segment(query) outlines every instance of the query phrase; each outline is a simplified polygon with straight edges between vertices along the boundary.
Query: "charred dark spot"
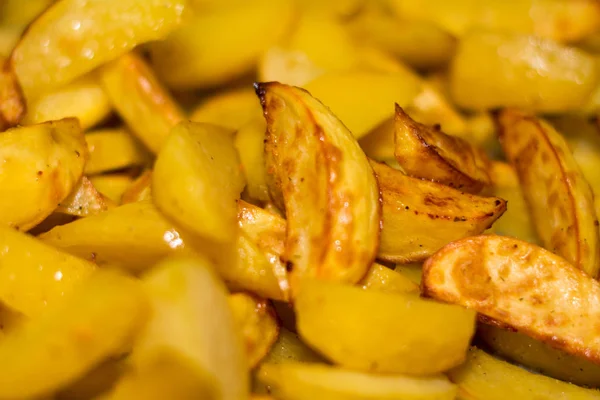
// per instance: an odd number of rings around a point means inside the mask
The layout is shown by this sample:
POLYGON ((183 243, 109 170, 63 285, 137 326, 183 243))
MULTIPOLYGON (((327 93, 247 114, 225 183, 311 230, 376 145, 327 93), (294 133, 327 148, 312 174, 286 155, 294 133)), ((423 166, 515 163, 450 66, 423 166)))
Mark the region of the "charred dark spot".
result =
POLYGON ((43 171, 39 170, 41 171, 37 171, 37 176, 42 176, 43 175, 43 171))
POLYGON ((466 218, 464 217, 454 217, 453 222, 462 222, 466 221, 466 218))
POLYGON ((598 220, 596 220, 595 219, 594 224, 596 227, 600 226, 600 224, 598 220))
POLYGON ((80 152, 76 150, 75 153, 77 157, 80 157, 80 152))
POLYGON ((95 262, 97 257, 97 254, 94 252, 91 253, 90 261, 95 262))
POLYGON ((292 272, 294 268, 293 263, 289 261, 287 261, 285 267, 287 272, 292 272))
POLYGON ((499 200, 495 200, 495 203, 493 203, 497 206, 499 206, 502 202, 499 200))
POLYGON ((405 210, 409 210, 409 206, 405 206, 405 210))
POLYGON ((434 124, 432 127, 433 129, 437 131, 441 131, 441 126, 438 122, 438 124, 434 124))

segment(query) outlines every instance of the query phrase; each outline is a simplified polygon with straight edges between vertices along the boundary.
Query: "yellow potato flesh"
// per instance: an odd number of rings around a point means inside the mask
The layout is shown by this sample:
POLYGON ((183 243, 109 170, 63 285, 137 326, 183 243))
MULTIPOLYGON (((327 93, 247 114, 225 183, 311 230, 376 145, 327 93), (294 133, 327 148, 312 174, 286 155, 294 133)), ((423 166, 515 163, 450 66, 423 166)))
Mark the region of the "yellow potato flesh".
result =
POLYGON ((265 163, 265 156, 264 152, 265 146, 264 139, 265 141, 266 124, 263 117, 251 120, 238 130, 235 137, 235 146, 238 152, 240 160, 242 164, 244 175, 246 179, 246 191, 251 198, 262 201, 268 201, 269 197, 267 183, 267 173, 265 163))
POLYGON ((0 376, 0 398, 35 398, 52 392, 82 375, 103 359, 119 352, 134 336, 146 321, 147 300, 140 284, 130 278, 108 271, 97 271, 60 303, 48 309, 44 315, 26 322, 0 342, 0 353, 5 360, 11 360, 10 366, 0 376))
POLYGON ((82 217, 98 214, 105 211, 113 206, 112 202, 99 193, 88 178, 84 176, 72 192, 57 208, 55 212, 82 217))
POLYGON ((333 400, 453 400, 457 392, 457 388, 444 375, 437 375, 429 377, 414 377, 398 375, 378 375, 346 370, 338 367, 328 366, 324 364, 296 363, 288 363, 279 364, 266 364, 261 367, 259 374, 259 378, 268 385, 277 398, 288 400, 309 400, 318 398, 333 400))
POLYGON ((158 155, 154 168, 152 179, 153 200, 159 210, 181 227, 202 237, 223 244, 229 244, 234 242, 237 230, 236 219, 236 202, 244 186, 244 182, 237 153, 233 145, 233 138, 230 131, 213 125, 199 123, 185 122, 174 128, 158 155))
POLYGON ((66 119, 37 125, 14 128, 0 135, 0 223, 5 226, 9 226, 19 230, 28 230, 46 218, 72 191, 82 176, 87 154, 87 150, 83 134, 76 119, 66 119))
POLYGON ((127 124, 130 130, 154 153, 158 152, 172 128, 184 118, 183 114, 178 105, 156 78, 153 71, 141 57, 134 53, 128 53, 102 67, 99 72, 100 80, 105 91, 117 111, 127 124))
POLYGON ((475 313, 466 309, 421 299, 414 294, 406 293, 388 293, 372 291, 337 283, 305 280, 301 285, 294 304, 297 315, 297 326, 301 337, 312 347, 337 364, 356 370, 383 373, 404 373, 412 375, 427 375, 443 371, 456 366, 464 361, 469 344, 474 332, 475 313))
POLYGON ((148 161, 148 157, 147 153, 140 143, 125 129, 105 129, 87 133, 85 137, 89 151, 89 158, 85 167, 85 173, 89 175, 117 170, 129 167, 142 165, 148 161))
POLYGON ((133 398, 156 399, 174 398, 183 399, 203 398, 207 399, 242 400, 248 397, 247 363, 240 334, 236 329, 235 321, 228 303, 227 291, 206 260, 199 258, 173 258, 164 261, 143 278, 145 289, 151 303, 152 317, 133 350, 132 359, 133 372, 117 385, 110 399, 129 399, 133 398))
POLYGON ((98 365, 83 376, 70 384, 65 388, 60 390, 55 397, 56 400, 77 400, 100 399, 102 394, 104 394, 111 390, 127 370, 128 366, 126 363, 127 357, 119 356, 112 357, 98 365))
POLYGON ((115 203, 120 205, 122 195, 132 183, 133 179, 130 175, 121 173, 117 173, 113 174, 109 174, 93 176, 89 178, 96 189, 115 203))
POLYGON ((521 400, 532 399, 547 400, 562 399, 577 400, 600 399, 600 391, 586 389, 537 374, 532 373, 513 365, 495 358, 476 348, 471 348, 466 363, 457 369, 450 371, 449 375, 451 380, 458 385, 458 399, 465 400, 504 400, 508 399, 521 400))
POLYGON ((394 293, 398 292, 403 293, 419 292, 419 286, 408 277, 380 264, 374 263, 365 277, 357 284, 365 289, 378 290, 385 292, 394 293))
POLYGON ((86 130, 107 118, 113 109, 109 99, 97 79, 93 74, 88 74, 71 83, 49 92, 28 103, 27 107, 28 109, 23 121, 26 124, 31 124, 60 119, 68 117, 76 117, 79 119, 82 129, 86 130))
POLYGON ((21 89, 18 83, 14 72, 7 63, 5 63, 4 58, 0 56, 0 130, 4 130, 18 124, 22 119, 26 111, 25 99, 23 97, 21 89))
POLYGON ((223 92, 209 98, 202 102, 191 114, 190 119, 195 122, 201 122, 215 124, 236 131, 254 119, 260 119, 262 112, 259 101, 251 87, 247 88, 232 90, 223 92))
POLYGON ((535 111, 553 113, 573 110, 583 105, 596 86, 599 76, 594 59, 583 51, 556 43, 547 39, 530 36, 478 31, 467 35, 459 43, 457 51, 450 68, 450 86, 453 99, 461 107, 476 110, 510 106, 530 109, 535 111))
POLYGON ((179 24, 185 7, 185 0, 152 0, 141 2, 134 0, 68 0, 57 2, 31 24, 12 52, 10 59, 26 97, 30 101, 79 77, 99 66, 125 53, 140 43, 163 38, 179 24))
POLYGON ((147 169, 134 180, 127 188, 123 194, 121 200, 122 204, 124 204, 148 200, 151 200, 151 192, 152 174, 152 170, 147 169))

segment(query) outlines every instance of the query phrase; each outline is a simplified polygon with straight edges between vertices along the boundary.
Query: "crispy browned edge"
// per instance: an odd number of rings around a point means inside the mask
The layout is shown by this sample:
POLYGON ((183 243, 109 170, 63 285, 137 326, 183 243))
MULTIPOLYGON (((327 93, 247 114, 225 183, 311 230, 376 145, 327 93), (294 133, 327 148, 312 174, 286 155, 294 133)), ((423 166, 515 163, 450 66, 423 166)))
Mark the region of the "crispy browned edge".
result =
MULTIPOLYGON (((264 117, 267 123, 267 127, 265 135, 265 153, 271 151, 276 152, 276 149, 270 149, 269 143, 271 142, 270 138, 272 134, 269 127, 272 123, 272 117, 269 113, 266 107, 266 93, 269 86, 278 85, 284 85, 275 81, 269 82, 255 82, 254 87, 262 108, 264 117)), ((379 228, 376 240, 375 251, 368 261, 370 266, 376 259, 381 237, 381 230, 383 225, 382 216, 383 203, 381 190, 379 185, 377 176, 369 164, 369 167, 377 185, 379 195, 377 211, 379 222, 379 228)), ((341 154, 338 149, 331 146, 323 146, 322 148, 325 154, 324 160, 328 168, 330 175, 335 166, 336 162, 340 160, 341 154)), ((286 250, 282 258, 286 266, 286 270, 290 273, 294 271, 294 267, 287 255, 287 239, 289 236, 289 225, 286 224, 286 250)), ((324 138, 323 131, 314 118, 311 113, 307 113, 312 120, 312 123, 317 127, 319 143, 324 143, 324 138)), ((332 226, 331 215, 327 212, 325 223, 325 238, 331 234, 332 226)), ((333 188, 328 184, 328 203, 331 205, 332 194, 333 188)), ((325 258, 328 252, 324 251, 320 254, 321 261, 325 258)), ((298 89, 312 96, 306 89, 293 86, 298 89)), ((367 274, 369 269, 367 268, 360 280, 367 274)), ((365 155, 366 159, 368 163, 368 157, 365 155)), ((278 188, 281 190, 280 183, 278 188)), ((270 196, 272 191, 269 191, 270 196)), ((276 199, 273 199, 277 203, 276 199)))
POLYGON ((7 84, 6 86, 0 87, 0 131, 4 130, 19 124, 25 115, 26 111, 26 102, 20 85, 14 71, 10 58, 8 58, 1 67, 0 75, 4 77, 0 80, 7 84))
MULTIPOLYGON (((592 351, 583 345, 571 344, 554 336, 550 335, 539 334, 532 330, 526 329, 521 329, 512 325, 487 316, 477 312, 477 318, 479 322, 514 332, 519 332, 567 353, 582 357, 592 362, 600 365, 600 350, 592 351)), ((453 303, 442 298, 435 289, 427 287, 425 283, 432 266, 436 259, 451 251, 468 243, 473 244, 480 245, 489 238, 500 236, 492 234, 490 235, 480 235, 464 238, 453 242, 445 246, 430 257, 424 262, 422 267, 421 296, 425 298, 430 298, 442 302, 452 304, 453 303)), ((560 257, 543 248, 515 238, 510 237, 508 239, 519 242, 523 245, 528 246, 533 246, 544 252, 547 252, 555 257, 560 257)), ((571 266, 576 273, 581 275, 585 278, 593 279, 581 270, 573 266, 571 266)), ((565 260, 566 265, 571 265, 565 260)), ((454 268, 454 264, 450 267, 454 268)))

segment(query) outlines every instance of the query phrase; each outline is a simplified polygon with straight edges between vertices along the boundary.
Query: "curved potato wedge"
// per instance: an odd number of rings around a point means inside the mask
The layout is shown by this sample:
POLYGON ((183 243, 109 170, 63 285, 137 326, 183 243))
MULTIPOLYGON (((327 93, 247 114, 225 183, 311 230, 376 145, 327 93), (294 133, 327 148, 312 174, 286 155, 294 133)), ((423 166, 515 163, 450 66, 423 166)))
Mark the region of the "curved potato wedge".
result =
POLYGON ((380 221, 380 199, 376 180, 367 158, 350 132, 324 105, 302 89, 278 83, 260 83, 255 86, 261 100, 267 125, 266 144, 266 165, 271 180, 270 189, 273 199, 283 198, 287 219, 287 232, 285 246, 285 256, 293 290, 296 279, 302 277, 310 277, 356 283, 364 276, 374 259, 379 239, 380 221))
POLYGON ((68 197, 60 203, 55 212, 81 217, 85 217, 98 214, 109 209, 114 204, 99 192, 97 190, 89 179, 84 176, 68 197))
POLYGON ((0 135, 0 224, 25 231, 38 224, 54 211, 58 205, 73 191, 82 176, 87 156, 87 148, 83 134, 77 120, 72 118, 35 125, 14 128, 0 135))
POLYGON ((89 158, 85 167, 85 173, 89 175, 117 170, 130 167, 143 165, 149 161, 148 153, 138 141, 126 129, 104 129, 90 132, 85 135, 89 153, 89 158))
POLYGON ((469 350, 467 362, 461 366, 449 372, 450 379, 458 385, 458 399, 471 400, 499 400, 514 399, 522 400, 535 398, 537 400, 553 400, 557 399, 572 400, 595 400, 600 399, 600 392, 583 388, 538 374, 533 373, 504 361, 495 358, 474 347, 469 350))
POLYGON ((376 174, 383 201, 383 209, 381 239, 377 257, 388 261, 404 263, 424 260, 449 242, 465 237, 481 233, 491 226, 506 210, 506 201, 496 197, 484 197, 468 194, 438 183, 410 177, 384 164, 370 162, 376 174))
POLYGON ((10 63, 5 63, 2 57, 0 57, 0 132, 18 124, 24 116, 26 111, 26 104, 20 87, 16 77, 9 64, 10 63))
POLYGON ((422 291, 424 295, 446 302, 465 306, 479 312, 481 321, 501 326, 509 327, 564 351, 600 363, 600 284, 595 280, 560 257, 538 246, 512 238, 491 235, 470 237, 449 244, 427 260, 423 268, 422 291))
POLYGON ((31 24, 12 52, 10 60, 28 101, 32 100, 81 76, 102 64, 124 54, 140 43, 163 38, 180 23, 186 2, 182 0, 150 0, 142 2, 135 0, 67 0, 55 3, 31 24))
POLYGON ((468 193, 477 193, 490 184, 491 180, 488 172, 489 166, 489 160, 483 150, 460 138, 447 135, 437 126, 426 126, 415 121, 396 103, 395 126, 395 157, 404 172, 411 176, 432 180, 468 193))
POLYGON ((248 365, 251 369, 257 366, 260 361, 266 356, 277 339, 279 332, 279 328, 275 312, 271 304, 266 300, 247 293, 234 293, 229 296, 229 304, 232 310, 236 326, 241 333, 244 340, 248 365))
POLYGON ((564 138, 549 124, 533 115, 512 109, 507 109, 499 113, 498 117, 500 141, 507 157, 519 176, 520 183, 538 234, 544 247, 561 256, 594 278, 598 277, 600 266, 600 236, 598 228, 598 219, 595 212, 593 194, 573 156, 564 138))
POLYGON ((183 113, 168 92, 156 78, 154 72, 144 60, 133 51, 124 55, 102 67, 99 71, 100 80, 106 93, 119 114, 125 121, 130 129, 152 152, 157 153, 165 141, 172 128, 178 123, 184 119, 183 113))
POLYGON ((398 375, 379 375, 347 370, 325 364, 307 363, 292 363, 288 362, 280 364, 265 364, 261 366, 259 373, 259 379, 269 386, 277 398, 289 400, 309 400, 316 399, 351 400, 454 400, 458 388, 443 375, 439 375, 423 378, 398 375))

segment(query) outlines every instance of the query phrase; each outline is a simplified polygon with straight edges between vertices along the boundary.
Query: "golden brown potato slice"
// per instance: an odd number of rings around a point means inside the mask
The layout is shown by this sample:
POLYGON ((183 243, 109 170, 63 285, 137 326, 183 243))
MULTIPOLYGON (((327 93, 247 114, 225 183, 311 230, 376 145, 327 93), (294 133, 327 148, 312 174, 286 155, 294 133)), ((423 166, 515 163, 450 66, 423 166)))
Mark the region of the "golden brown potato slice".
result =
POLYGON ((535 398, 537 400, 554 400, 558 398, 567 400, 585 400, 600 399, 599 391, 583 388, 534 373, 495 358, 476 348, 471 348, 466 363, 449 373, 450 379, 458 385, 458 400, 504 400, 508 399, 523 400, 535 398))
POLYGON ((172 128, 179 122, 184 119, 183 113, 167 91, 156 78, 153 71, 141 57, 132 52, 124 55, 101 68, 99 73, 101 82, 105 91, 119 114, 125 121, 132 132, 154 153, 158 152, 172 128))
POLYGON ((311 400, 316 398, 323 399, 350 400, 454 400, 458 388, 442 375, 436 375, 429 377, 415 377, 399 375, 379 375, 347 370, 325 364, 305 363, 288 363, 278 364, 264 364, 260 369, 259 378, 270 387, 273 393, 278 399, 291 400, 311 400))
POLYGON ((600 318, 600 283, 562 258, 538 246, 512 238, 492 235, 484 235, 463 239, 449 244, 427 260, 423 268, 422 290, 425 295, 450 303, 463 305, 480 313, 483 322, 512 328, 568 353, 577 355, 600 363, 600 338, 596 321, 600 318))
POLYGON ((199 122, 209 123, 222 126, 235 131, 241 128, 252 120, 260 119, 262 112, 259 101, 251 87, 246 88, 222 91, 213 96, 206 99, 192 111, 190 118, 192 121, 199 122))
POLYGON ((79 119, 82 129, 86 130, 107 118, 110 114, 112 110, 112 105, 95 74, 90 73, 68 84, 41 96, 34 100, 28 102, 27 111, 22 123, 29 124, 39 123, 47 121, 57 120, 68 117, 75 117, 79 119))
POLYGON ((475 326, 475 313, 464 308, 421 299, 413 293, 386 293, 338 283, 313 280, 303 280, 294 303, 297 317, 297 326, 300 337, 330 360, 342 366, 357 370, 381 373, 404 373, 414 375, 427 375, 437 373, 456 366, 464 361, 475 326))
POLYGON ((405 275, 394 270, 377 263, 374 263, 365 277, 359 282, 359 286, 365 289, 375 290, 379 290, 384 292, 395 293, 395 292, 404 293, 419 292, 419 285, 405 275))
POLYGON ((246 356, 249 368, 254 368, 267 354, 277 339, 279 332, 279 328, 275 312, 271 304, 266 300, 247 293, 234 293, 229 296, 229 304, 232 310, 237 329, 241 332, 245 344, 246 356))
POLYGON ((131 134, 127 129, 102 129, 96 131, 88 132, 85 136, 89 151, 89 158, 85 167, 85 173, 89 175, 117 170, 130 167, 143 165, 148 162, 149 158, 147 151, 142 146, 131 134))
POLYGON ((2 225, 25 231, 35 226, 53 212, 56 208, 73 190, 81 178, 87 157, 87 146, 77 119, 65 119, 41 124, 14 128, 0 135, 0 221, 2 225))
POLYGON ((468 194, 438 183, 410 177, 382 163, 370 162, 376 174, 383 200, 383 221, 380 244, 377 257, 388 261, 404 263, 424 260, 449 242, 465 237, 481 233, 490 227, 506 210, 506 201, 496 197, 484 197, 468 194))
POLYGON ((235 146, 238 152, 245 178, 246 178, 246 190, 249 196, 254 199, 265 202, 269 200, 267 184, 267 173, 265 163, 265 141, 266 124, 263 117, 252 119, 238 130, 235 137, 235 146))
POLYGON ((227 291, 222 282, 213 271, 209 262, 201 258, 172 258, 164 261, 143 278, 145 288, 151 302, 152 316, 145 330, 135 345, 131 358, 133 369, 117 386, 109 399, 191 399, 195 398, 233 400, 243 400, 249 397, 248 372, 242 338, 236 327, 235 320, 228 302, 227 291))
POLYGON ((302 89, 277 83, 256 83, 257 93, 261 100, 267 125, 266 144, 266 163, 271 182, 270 189, 274 199, 283 199, 288 223, 284 255, 290 275, 292 288, 299 277, 316 277, 322 279, 356 283, 364 276, 374 259, 379 240, 380 220, 380 208, 379 193, 376 180, 367 158, 350 132, 324 105, 302 89))
POLYGON ((440 130, 439 126, 426 126, 415 121, 396 103, 395 126, 395 156, 403 171, 412 176, 424 179, 432 180, 469 193, 477 193, 490 184, 491 180, 488 172, 489 160, 483 150, 458 137, 449 136, 440 130))
POLYGON ((55 211, 55 212, 82 217, 86 217, 91 215, 95 215, 107 210, 113 206, 113 203, 99 192, 88 178, 84 176, 77 185, 69 196, 59 204, 55 211))
POLYGON ((116 204, 121 204, 121 199, 123 194, 130 186, 133 180, 133 178, 128 173, 115 173, 113 174, 108 174, 92 176, 89 179, 97 190, 116 204))
POLYGON ((151 200, 151 193, 152 173, 152 169, 147 169, 134 180, 128 187, 123 194, 121 199, 121 203, 124 204, 148 200, 151 200))
POLYGON ((593 277, 597 277, 600 267, 600 242, 597 217, 595 212, 593 194, 581 171, 569 149, 567 142, 550 124, 530 114, 511 109, 501 111, 498 117, 500 139, 506 156, 516 170, 538 234, 544 247, 561 256, 593 277))
POLYGON ((55 3, 30 25, 12 52, 10 60, 27 99, 30 101, 77 78, 108 61, 116 58, 141 43, 161 39, 178 26, 185 8, 185 0, 151 0, 141 3, 136 0, 113 0, 107 1, 67 0, 55 3))
POLYGON ((0 132, 19 123, 25 114, 26 110, 26 105, 18 82, 9 64, 4 61, 3 57, 0 56, 0 132))
POLYGON ((481 324, 476 335, 491 349, 500 356, 550 377, 580 385, 591 387, 600 387, 600 366, 582 358, 574 356, 553 348, 547 344, 531 338, 519 332, 514 332, 493 326, 481 324))
POLYGON ((0 398, 39 398, 39 396, 54 392, 84 374, 102 360, 119 353, 131 340, 143 326, 146 320, 148 305, 146 296, 140 284, 131 278, 109 271, 98 270, 60 303, 48 308, 44 315, 27 321, 0 342, 0 353, 5 360, 18 360, 7 365, 6 371, 0 374, 0 398))

